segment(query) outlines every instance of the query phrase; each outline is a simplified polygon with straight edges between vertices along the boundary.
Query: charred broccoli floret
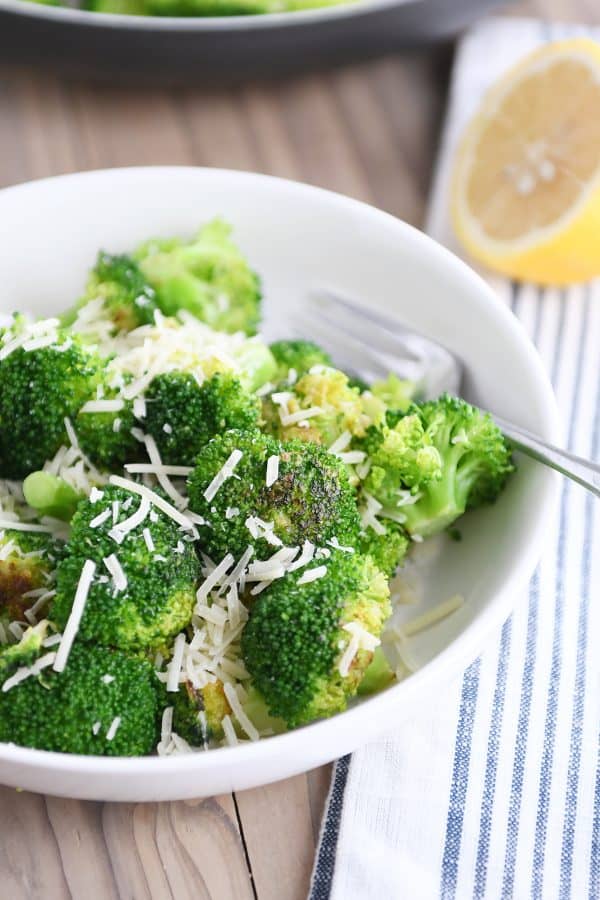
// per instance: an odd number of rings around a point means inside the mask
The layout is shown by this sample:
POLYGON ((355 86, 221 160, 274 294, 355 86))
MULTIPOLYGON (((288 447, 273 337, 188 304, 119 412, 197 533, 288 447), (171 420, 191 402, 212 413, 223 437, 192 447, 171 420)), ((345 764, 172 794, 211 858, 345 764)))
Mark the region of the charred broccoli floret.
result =
POLYGON ((354 493, 350 486, 345 468, 334 456, 318 446, 295 441, 281 443, 259 432, 242 432, 232 430, 211 440, 199 453, 194 471, 189 480, 190 508, 205 519, 205 524, 198 526, 201 543, 208 553, 220 559, 229 551, 237 557, 251 544, 258 558, 270 556, 276 546, 301 546, 306 539, 319 545, 335 537, 343 544, 355 545, 358 536, 359 522, 354 493), (268 458, 276 458, 277 478, 267 485, 268 458))
POLYGON ((4 685, 0 693, 0 742, 13 742, 26 747, 70 753, 115 756, 137 756, 151 753, 157 742, 158 732, 159 695, 155 671, 146 660, 92 644, 77 643, 72 647, 65 670, 59 673, 52 670, 51 664, 54 651, 41 655, 41 637, 32 629, 24 635, 21 644, 0 651, 0 678, 4 685), (14 656, 22 645, 24 652, 19 654, 18 667, 32 667, 27 677, 6 689, 7 679, 1 675, 3 659, 10 655, 14 656))
POLYGON ((137 263, 128 255, 113 255, 100 251, 95 267, 90 274, 84 295, 73 308, 63 315, 62 322, 64 326, 71 326, 83 308, 89 303, 101 301, 95 313, 95 318, 107 318, 113 323, 114 333, 130 331, 142 325, 152 323, 157 306, 154 289, 148 284, 137 263))
POLYGON ((246 666, 272 714, 283 718, 291 728, 345 709, 347 701, 356 691, 372 658, 384 623, 391 611, 387 579, 376 568, 370 558, 340 552, 330 556, 325 577, 302 584, 302 576, 295 572, 276 582, 257 598, 250 611, 250 617, 242 635, 242 653, 246 666))
POLYGON ((92 560, 96 565, 95 575, 89 591, 78 633, 81 639, 124 649, 147 649, 161 646, 189 624, 195 599, 195 589, 199 574, 199 566, 193 545, 165 513, 152 507, 138 525, 129 530, 126 521, 147 501, 121 488, 110 486, 103 488, 102 498, 94 502, 87 500, 81 503, 71 523, 71 536, 57 570, 57 594, 51 610, 51 619, 60 628, 64 627, 70 614, 85 560, 92 560))
POLYGON ((44 462, 52 457, 63 443, 68 443, 65 427, 65 417, 74 418, 82 405, 94 392, 99 376, 102 361, 95 355, 87 351, 77 337, 56 329, 49 319, 44 336, 53 343, 35 349, 35 343, 44 326, 42 322, 30 327, 23 319, 16 319, 11 328, 0 331, 0 477, 19 479, 42 467, 44 462), (12 342, 18 343, 25 338, 24 343, 6 354, 12 342), (33 327, 35 331, 30 343, 27 337, 33 327), (26 349, 33 344, 34 349, 26 349))
POLYGON ((270 349, 277 363, 278 369, 274 381, 279 382, 289 380, 293 382, 307 373, 315 366, 322 366, 331 367, 333 363, 330 356, 316 344, 307 340, 299 339, 295 340, 280 340, 270 344, 270 349))
POLYGON ((402 506, 401 511, 405 519, 405 527, 410 533, 427 537, 445 529, 469 508, 493 502, 502 490, 508 476, 514 469, 510 449, 502 433, 490 416, 460 399, 443 394, 438 400, 412 406, 409 412, 410 416, 417 416, 432 450, 436 452, 440 461, 440 474, 425 481, 404 484, 411 489, 415 501, 402 506))
MULTIPOLYGON (((212 742, 222 741, 224 737, 223 718, 228 714, 239 738, 247 738, 247 734, 241 726, 226 697, 223 683, 219 680, 207 684, 201 688, 194 688, 189 681, 182 683, 177 694, 168 694, 167 698, 173 704, 173 730, 193 747, 202 747, 212 742)), ((241 704, 242 710, 258 731, 275 734, 286 730, 285 722, 270 715, 263 697, 255 687, 250 685, 241 704)))
POLYGON ((259 322, 261 294, 258 276, 251 270, 245 257, 231 239, 231 228, 219 219, 206 224, 190 242, 177 239, 152 240, 144 244, 134 254, 144 275, 156 291, 157 301, 164 315, 174 316, 181 310, 186 310, 215 329, 232 333, 241 331, 254 335, 259 322))
POLYGON ((8 621, 23 621, 25 611, 34 604, 37 598, 25 595, 43 588, 51 589, 56 567, 62 551, 62 544, 50 535, 17 530, 7 530, 0 533, 0 615, 5 613, 8 621))
POLYGON ((160 375, 153 380, 146 394, 147 410, 145 425, 147 432, 153 436, 159 449, 162 461, 169 464, 193 465, 199 451, 212 437, 230 429, 248 430, 257 428, 260 411, 260 402, 257 397, 244 389, 238 378, 229 373, 217 373, 200 385, 193 375, 181 371, 160 375))

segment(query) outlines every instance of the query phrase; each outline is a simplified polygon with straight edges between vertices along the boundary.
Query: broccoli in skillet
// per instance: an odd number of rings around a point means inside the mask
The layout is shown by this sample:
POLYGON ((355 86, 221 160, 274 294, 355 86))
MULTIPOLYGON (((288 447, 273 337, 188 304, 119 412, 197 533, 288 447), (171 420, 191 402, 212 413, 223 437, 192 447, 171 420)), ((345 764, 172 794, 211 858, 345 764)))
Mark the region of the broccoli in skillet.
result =
POLYGON ((74 418, 85 401, 94 393, 101 369, 101 359, 86 349, 78 338, 56 328, 56 319, 32 324, 17 316, 10 328, 0 330, 0 477, 18 479, 43 466, 44 461, 51 459, 62 444, 68 444, 64 418, 74 418))
POLYGON ((372 657, 385 621, 391 612, 387 579, 378 571, 369 557, 337 552, 328 559, 326 575, 316 580, 304 584, 302 574, 295 572, 276 582, 257 598, 250 611, 250 617, 242 636, 242 652, 245 664, 257 687, 264 697, 271 714, 283 718, 290 728, 345 709, 348 698, 355 694, 372 657))
POLYGON ((148 241, 136 250, 135 257, 145 277, 155 290, 158 304, 165 315, 174 316, 183 309, 217 330, 233 333, 240 331, 255 334, 260 318, 261 291, 258 276, 251 270, 245 257, 230 237, 231 227, 219 220, 214 220, 204 226, 189 243, 175 238, 148 241))
POLYGON ((56 652, 56 647, 43 652, 42 644, 45 622, 26 632, 20 644, 0 650, 0 742, 14 742, 22 746, 69 753, 118 756, 137 756, 152 753, 158 738, 159 693, 155 671, 146 660, 104 647, 76 642, 72 648, 64 672, 55 672, 52 667, 56 652))
POLYGON ((349 483, 345 468, 334 456, 318 446, 296 441, 281 443, 259 432, 243 432, 231 430, 213 439, 201 449, 189 483, 190 508, 205 519, 205 525, 198 525, 201 544, 210 555, 220 560, 228 551, 238 558, 250 544, 259 558, 270 556, 278 546, 302 546, 305 539, 320 545, 335 537, 343 544, 355 545, 358 537, 359 523, 354 493, 349 483))
POLYGON ((230 429, 249 430, 257 428, 260 411, 260 402, 257 397, 244 389, 239 379, 230 373, 216 373, 200 385, 193 375, 182 372, 173 372, 157 376, 152 382, 146 394, 147 412, 145 421, 146 431, 154 437, 164 463, 193 466, 197 453, 212 437, 230 429))
POLYGON ((143 650, 160 647, 190 623, 199 568, 193 545, 171 518, 136 494, 114 486, 103 488, 101 499, 82 501, 71 523, 71 536, 57 570, 57 593, 49 618, 60 628, 64 628, 69 617, 85 561, 92 560, 96 567, 78 632, 80 639, 118 648, 143 650))

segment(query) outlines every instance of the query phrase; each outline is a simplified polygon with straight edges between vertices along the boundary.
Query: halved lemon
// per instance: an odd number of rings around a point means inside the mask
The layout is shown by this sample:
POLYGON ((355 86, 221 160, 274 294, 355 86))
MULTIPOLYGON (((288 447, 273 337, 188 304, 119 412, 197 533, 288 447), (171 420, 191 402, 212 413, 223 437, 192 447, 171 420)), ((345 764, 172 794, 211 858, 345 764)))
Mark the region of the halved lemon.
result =
POLYGON ((477 260, 516 279, 559 286, 600 276, 600 44, 589 39, 579 38, 549 44, 525 58, 488 91, 464 135, 456 159, 453 176, 451 204, 453 224, 460 241, 477 260))

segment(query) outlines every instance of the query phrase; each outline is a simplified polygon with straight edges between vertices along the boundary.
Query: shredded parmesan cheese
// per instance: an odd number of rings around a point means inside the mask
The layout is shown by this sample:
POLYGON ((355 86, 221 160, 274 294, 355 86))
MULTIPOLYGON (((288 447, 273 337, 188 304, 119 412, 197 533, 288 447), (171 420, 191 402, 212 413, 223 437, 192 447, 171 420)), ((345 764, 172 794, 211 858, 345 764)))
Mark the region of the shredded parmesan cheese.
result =
POLYGON ((322 565, 305 571, 298 580, 298 585, 310 583, 325 576, 327 572, 327 565, 322 565))
POLYGON ((270 487, 278 480, 279 474, 279 455, 272 455, 267 459, 266 478, 266 486, 270 487))
POLYGON ((214 477, 204 492, 204 497, 208 503, 215 497, 218 491, 227 479, 231 477, 243 454, 239 449, 234 449, 220 470, 214 477))
POLYGON ((62 672, 66 666, 70 653, 72 645, 76 637, 83 614, 96 569, 96 565, 93 561, 88 559, 84 563, 76 591, 70 615, 65 627, 61 641, 53 665, 54 672, 62 672))

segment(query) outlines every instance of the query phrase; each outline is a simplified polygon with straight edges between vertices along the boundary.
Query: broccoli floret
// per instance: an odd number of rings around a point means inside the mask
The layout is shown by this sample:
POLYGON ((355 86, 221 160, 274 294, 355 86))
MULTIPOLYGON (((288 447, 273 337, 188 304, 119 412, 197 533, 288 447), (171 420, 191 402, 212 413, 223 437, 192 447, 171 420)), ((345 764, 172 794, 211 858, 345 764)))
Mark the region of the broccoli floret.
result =
POLYGON ((193 465, 199 450, 214 436, 232 428, 245 430, 257 428, 260 411, 260 401, 256 396, 244 390, 238 378, 229 373, 217 373, 201 384, 190 373, 174 372, 160 375, 153 380, 146 394, 147 412, 145 421, 146 431, 153 436, 159 449, 162 461, 168 464, 193 465))
POLYGON ((333 363, 330 356, 316 344, 307 340, 280 340, 270 344, 270 349, 277 363, 278 369, 275 381, 279 382, 288 380, 290 371, 294 373, 297 379, 308 373, 311 368, 316 365, 331 367, 333 363))
POLYGON ((23 493, 28 504, 42 516, 49 516, 69 522, 76 510, 78 503, 83 499, 84 495, 76 490, 63 479, 43 470, 29 474, 23 483, 23 493))
MULTIPOLYGON (((55 342, 50 346, 29 350, 19 347, 0 361, 0 477, 21 479, 31 472, 41 468, 46 460, 52 458, 61 445, 68 442, 65 427, 65 417, 74 418, 79 409, 94 391, 99 377, 101 363, 99 358, 85 349, 77 337, 58 331, 55 342)), ((10 329, 0 331, 0 345, 18 337, 24 323, 19 319, 10 329)))
POLYGON ((243 658, 256 686, 265 699, 271 714, 283 718, 290 728, 344 710, 348 700, 356 691, 370 662, 384 623, 391 611, 387 578, 375 568, 371 558, 341 553, 331 555, 326 576, 309 583, 300 584, 301 576, 295 572, 276 582, 258 597, 250 611, 250 617, 242 635, 243 658), (352 639, 356 646, 356 653, 343 669, 344 653, 352 639))
POLYGON ((371 393, 385 404, 388 410, 398 413, 405 413, 409 407, 414 398, 416 387, 414 383, 408 380, 401 380, 395 374, 391 374, 384 380, 374 381, 370 388, 371 393))
MULTIPOLYGON (((0 687, 21 668, 32 666, 38 658, 42 648, 42 644, 47 634, 48 622, 43 620, 35 626, 27 629, 18 644, 0 647, 0 687)), ((4 740, 1 736, 2 728, 2 722, 0 721, 0 741, 4 740)), ((2 709, 0 705, 0 719, 2 718, 2 709)))
POLYGON ((345 431, 353 437, 362 438, 370 425, 382 423, 385 413, 384 404, 370 393, 361 394, 358 388, 350 386, 348 376, 336 369, 324 367, 305 374, 283 395, 283 406, 281 394, 265 397, 263 401, 263 416, 268 432, 284 440, 294 438, 330 447, 345 431), (286 417, 310 409, 312 414, 303 422, 285 423, 286 417))
MULTIPOLYGON (((194 688, 189 681, 181 684, 177 695, 167 694, 168 701, 173 705, 173 730, 193 747, 201 747, 212 741, 221 741, 224 737, 222 722, 225 715, 229 715, 240 738, 247 737, 237 720, 229 704, 221 681, 209 683, 201 688, 194 688)), ((246 697, 241 704, 244 711, 256 728, 261 732, 281 733, 286 727, 282 720, 269 715, 264 699, 254 686, 250 686, 246 697)))
MULTIPOLYGON (((122 392, 105 382, 111 379, 109 375, 103 382, 103 399, 121 401, 122 405, 120 409, 110 412, 88 412, 84 407, 78 414, 75 425, 80 447, 94 464, 107 471, 113 471, 120 468, 127 462, 135 462, 140 456, 139 443, 132 434, 132 430, 138 423, 134 414, 133 400, 123 399, 122 392)), ((123 378, 125 384, 130 382, 131 376, 123 378)))
POLYGON ((369 429, 361 447, 368 455, 371 465, 369 473, 362 487, 384 506, 403 514, 405 509, 398 509, 406 499, 407 490, 416 490, 441 477, 442 461, 439 452, 432 442, 432 437, 427 431, 419 415, 414 413, 402 417, 393 428, 386 426, 369 429))
POLYGON ((364 676, 359 685, 357 692, 359 696, 365 696, 380 692, 394 682, 396 677, 382 648, 379 645, 374 652, 372 661, 366 670, 364 676))
POLYGON ((444 395, 438 400, 411 406, 410 416, 418 416, 427 439, 438 454, 441 464, 441 471, 438 477, 415 485, 416 502, 402 506, 401 511, 406 518, 405 527, 410 533, 427 537, 445 529, 469 508, 493 502, 502 490, 509 474, 514 470, 510 449, 502 433, 488 414, 455 397, 444 395))
POLYGON ((196 583, 199 577, 199 565, 193 545, 185 539, 174 520, 156 508, 119 543, 111 535, 111 531, 140 508, 140 497, 120 488, 109 486, 104 488, 101 500, 81 502, 71 524, 71 536, 57 570, 57 592, 50 616, 59 628, 64 628, 70 614, 84 562, 88 559, 96 563, 95 577, 88 594, 78 633, 81 639, 124 649, 146 649, 159 647, 189 624, 195 600, 196 583), (113 576, 106 559, 114 557, 124 576, 125 584, 113 576), (92 528, 89 523, 109 510, 112 514, 92 528), (143 533, 146 527, 149 532, 151 550, 143 533), (118 512, 117 523, 113 523, 113 507, 118 512))
POLYGON ((4 613, 9 621, 23 621, 25 612, 36 602, 36 598, 24 596, 30 592, 43 588, 51 589, 55 570, 62 551, 62 545, 50 535, 13 530, 6 530, 0 534, 0 547, 2 551, 0 562, 0 616, 4 613))
POLYGON ((401 525, 391 520, 386 520, 380 524, 385 529, 384 533, 377 533, 370 525, 361 533, 358 546, 360 552, 371 557, 379 570, 391 578, 395 573, 403 561, 409 546, 409 540, 401 525))
MULTIPOLYGON (((0 692, 0 742, 12 742, 19 745, 52 751, 82 754, 116 756, 141 756, 153 751, 158 738, 159 692, 156 688, 157 679, 152 665, 143 659, 91 644, 77 642, 71 650, 65 670, 61 673, 54 672, 50 666, 30 676, 5 692, 0 692)), ((0 651, 0 657, 11 651, 0 651)))
POLYGON ((139 326, 152 323, 157 306, 154 290, 146 281, 137 263, 128 255, 112 255, 100 251, 95 267, 90 274, 84 295, 73 308, 62 316, 62 325, 71 326, 82 308, 91 302, 101 300, 102 304, 97 316, 109 319, 114 324, 114 333, 130 331, 139 326))
POLYGON ((231 239, 231 228, 219 219, 204 226, 190 242, 174 239, 149 241, 137 250, 135 256, 144 275, 155 289, 159 306, 165 315, 174 316, 181 310, 186 310, 215 329, 232 333, 240 331, 255 335, 259 323, 261 294, 258 276, 250 268, 246 259, 231 239))
POLYGON ((212 439, 199 453, 194 471, 189 480, 190 508, 204 518, 206 524, 198 526, 201 544, 209 554, 220 560, 228 551, 238 557, 251 544, 257 557, 264 558, 272 554, 276 546, 301 546, 306 539, 319 545, 336 536, 342 544, 355 545, 358 536, 359 522, 354 493, 349 483, 345 467, 334 456, 318 446, 295 441, 281 443, 259 432, 243 432, 232 430, 212 439), (214 496, 207 489, 235 451, 242 454, 232 476, 225 480, 214 496), (278 457, 278 478, 269 486, 265 483, 268 457, 278 457))
POLYGON ((238 376, 245 389, 251 392, 257 391, 262 386, 273 381, 276 375, 277 365, 269 348, 257 338, 251 338, 235 349, 232 355, 240 369, 238 376))
POLYGON ((219 740, 223 738, 222 720, 225 715, 231 714, 231 709, 225 696, 222 682, 218 681, 206 685, 202 688, 196 688, 187 681, 180 685, 178 693, 167 695, 168 702, 173 705, 173 730, 183 738, 193 747, 201 747, 213 740, 219 740))

